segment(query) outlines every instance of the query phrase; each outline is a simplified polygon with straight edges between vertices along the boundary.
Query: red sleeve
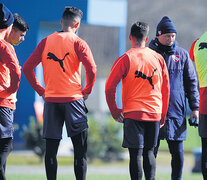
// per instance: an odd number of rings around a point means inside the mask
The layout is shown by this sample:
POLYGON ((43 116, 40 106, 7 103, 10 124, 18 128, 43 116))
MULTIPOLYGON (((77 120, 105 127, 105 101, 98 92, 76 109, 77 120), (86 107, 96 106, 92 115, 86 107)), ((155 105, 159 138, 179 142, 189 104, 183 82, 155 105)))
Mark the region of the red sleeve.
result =
POLYGON ((10 86, 8 87, 1 86, 4 90, 3 89, 0 93, 0 97, 5 98, 9 96, 9 95, 14 93, 18 90, 20 82, 21 72, 18 60, 16 56, 16 54, 14 48, 9 44, 7 42, 1 41, 0 56, 1 62, 2 62, 6 65, 10 72, 10 79, 11 77, 10 86))
POLYGON ((196 43, 198 39, 197 39, 192 43, 189 54, 190 55, 190 59, 193 61, 195 61, 194 56, 194 52, 193 54, 195 43, 196 43))
POLYGON ((43 39, 39 44, 27 61, 25 63, 23 67, 23 72, 28 81, 34 90, 41 96, 43 95, 45 91, 43 87, 40 84, 37 79, 35 75, 35 71, 34 70, 37 65, 42 61, 42 53, 44 49, 46 41, 46 39, 43 39))
POLYGON ((161 124, 164 124, 165 122, 165 120, 168 108, 169 102, 170 93, 170 89, 169 76, 167 67, 164 59, 161 57, 163 59, 162 62, 163 62, 162 65, 162 76, 163 80, 161 92, 162 94, 162 113, 161 124))
POLYGON ((84 89, 82 91, 83 94, 90 94, 92 90, 96 77, 96 72, 97 70, 95 62, 91 51, 87 43, 84 41, 80 39, 79 39, 75 42, 74 47, 74 48, 78 57, 78 59, 82 62, 86 72, 86 85, 84 89))
POLYGON ((130 65, 128 56, 125 53, 124 55, 120 57, 117 59, 112 67, 110 74, 106 82, 105 89, 106 100, 113 118, 116 119, 117 119, 117 116, 121 113, 119 112, 123 110, 121 110, 117 108, 116 102, 115 98, 116 88, 118 84, 121 80, 122 79, 128 74, 129 68, 130 65))
POLYGON ((19 64, 15 63, 17 64, 14 64, 11 62, 12 63, 8 63, 7 66, 8 67, 10 68, 10 76, 11 80, 10 87, 7 88, 7 92, 13 94, 11 93, 15 93, 18 90, 20 82, 21 72, 19 64))

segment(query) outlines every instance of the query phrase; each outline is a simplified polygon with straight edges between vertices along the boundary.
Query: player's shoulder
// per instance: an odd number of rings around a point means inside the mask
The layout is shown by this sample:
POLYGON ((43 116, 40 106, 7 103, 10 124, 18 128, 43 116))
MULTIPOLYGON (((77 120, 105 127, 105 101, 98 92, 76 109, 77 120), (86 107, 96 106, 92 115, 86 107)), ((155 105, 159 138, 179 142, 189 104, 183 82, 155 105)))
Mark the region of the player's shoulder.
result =
POLYGON ((2 39, 0 41, 0 47, 3 48, 10 48, 10 43, 9 43, 6 41, 2 39))
POLYGON ((75 36, 75 42, 82 45, 87 45, 87 42, 83 39, 78 36, 75 36))
POLYGON ((10 43, 5 40, 0 40, 0 50, 2 54, 2 52, 5 53, 13 53, 14 52, 14 48, 10 43))
POLYGON ((75 49, 83 49, 81 50, 85 49, 89 50, 90 48, 87 42, 83 39, 77 36, 75 38, 74 45, 75 49))

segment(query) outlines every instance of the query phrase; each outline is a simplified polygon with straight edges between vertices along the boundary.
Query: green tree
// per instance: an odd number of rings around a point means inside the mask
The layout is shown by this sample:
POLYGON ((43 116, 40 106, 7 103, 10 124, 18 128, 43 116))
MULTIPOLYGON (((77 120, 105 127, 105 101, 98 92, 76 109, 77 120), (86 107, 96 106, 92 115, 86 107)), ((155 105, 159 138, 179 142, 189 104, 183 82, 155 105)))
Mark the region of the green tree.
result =
POLYGON ((20 133, 21 137, 25 140, 25 144, 26 148, 31 149, 32 149, 37 156, 39 156, 39 157, 42 162, 45 151, 45 141, 42 137, 42 133, 43 129, 42 124, 39 124, 34 117, 30 117, 29 126, 28 128, 26 125, 23 125, 23 132, 20 133))
POLYGON ((110 117, 109 117, 104 121, 98 121, 93 119, 92 116, 89 116, 89 122, 88 120, 89 125, 88 136, 88 148, 87 155, 90 160, 94 160, 96 158, 100 159, 104 161, 119 160, 121 159, 121 152, 122 154, 123 150, 121 147, 121 139, 122 125, 116 122, 110 117))

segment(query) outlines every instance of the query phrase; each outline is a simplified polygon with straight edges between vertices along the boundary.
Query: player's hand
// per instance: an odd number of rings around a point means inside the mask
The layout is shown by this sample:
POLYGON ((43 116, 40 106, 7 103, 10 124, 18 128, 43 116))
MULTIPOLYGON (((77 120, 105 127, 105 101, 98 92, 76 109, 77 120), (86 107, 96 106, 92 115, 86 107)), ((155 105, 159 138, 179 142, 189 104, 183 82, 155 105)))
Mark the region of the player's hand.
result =
POLYGON ((160 128, 162 128, 164 125, 165 124, 160 124, 160 128))
POLYGON ((40 97, 42 97, 45 102, 45 93, 40 97))
POLYGON ((123 119, 124 117, 122 113, 122 111, 119 116, 117 117, 119 118, 114 119, 118 122, 123 123, 123 119))
POLYGON ((115 109, 117 110, 113 112, 112 117, 113 117, 115 121, 122 123, 123 123, 124 115, 123 117, 122 111, 124 110, 120 109, 115 109))
POLYGON ((164 126, 165 122, 164 117, 161 117, 160 124, 160 128, 162 128, 164 126))
POLYGON ((89 94, 83 94, 83 99, 86 100, 88 99, 89 94))
POLYGON ((197 110, 195 110, 191 112, 190 117, 191 118, 195 118, 198 123, 199 121, 199 111, 197 110))

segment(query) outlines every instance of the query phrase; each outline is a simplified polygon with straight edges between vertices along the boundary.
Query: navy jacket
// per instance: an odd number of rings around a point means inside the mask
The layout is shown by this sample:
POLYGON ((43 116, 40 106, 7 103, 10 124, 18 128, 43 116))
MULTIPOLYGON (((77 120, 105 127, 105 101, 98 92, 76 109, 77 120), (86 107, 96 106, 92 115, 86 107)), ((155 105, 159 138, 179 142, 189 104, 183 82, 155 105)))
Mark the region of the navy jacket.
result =
POLYGON ((170 97, 168 111, 164 127, 160 129, 160 139, 175 140, 185 140, 187 131, 186 122, 186 98, 187 98, 191 110, 198 110, 199 106, 199 98, 198 83, 196 71, 187 51, 181 47, 177 46, 177 41, 171 46, 165 46, 160 43, 156 37, 150 42, 149 47, 162 55, 165 60, 168 69, 170 81, 170 97))

